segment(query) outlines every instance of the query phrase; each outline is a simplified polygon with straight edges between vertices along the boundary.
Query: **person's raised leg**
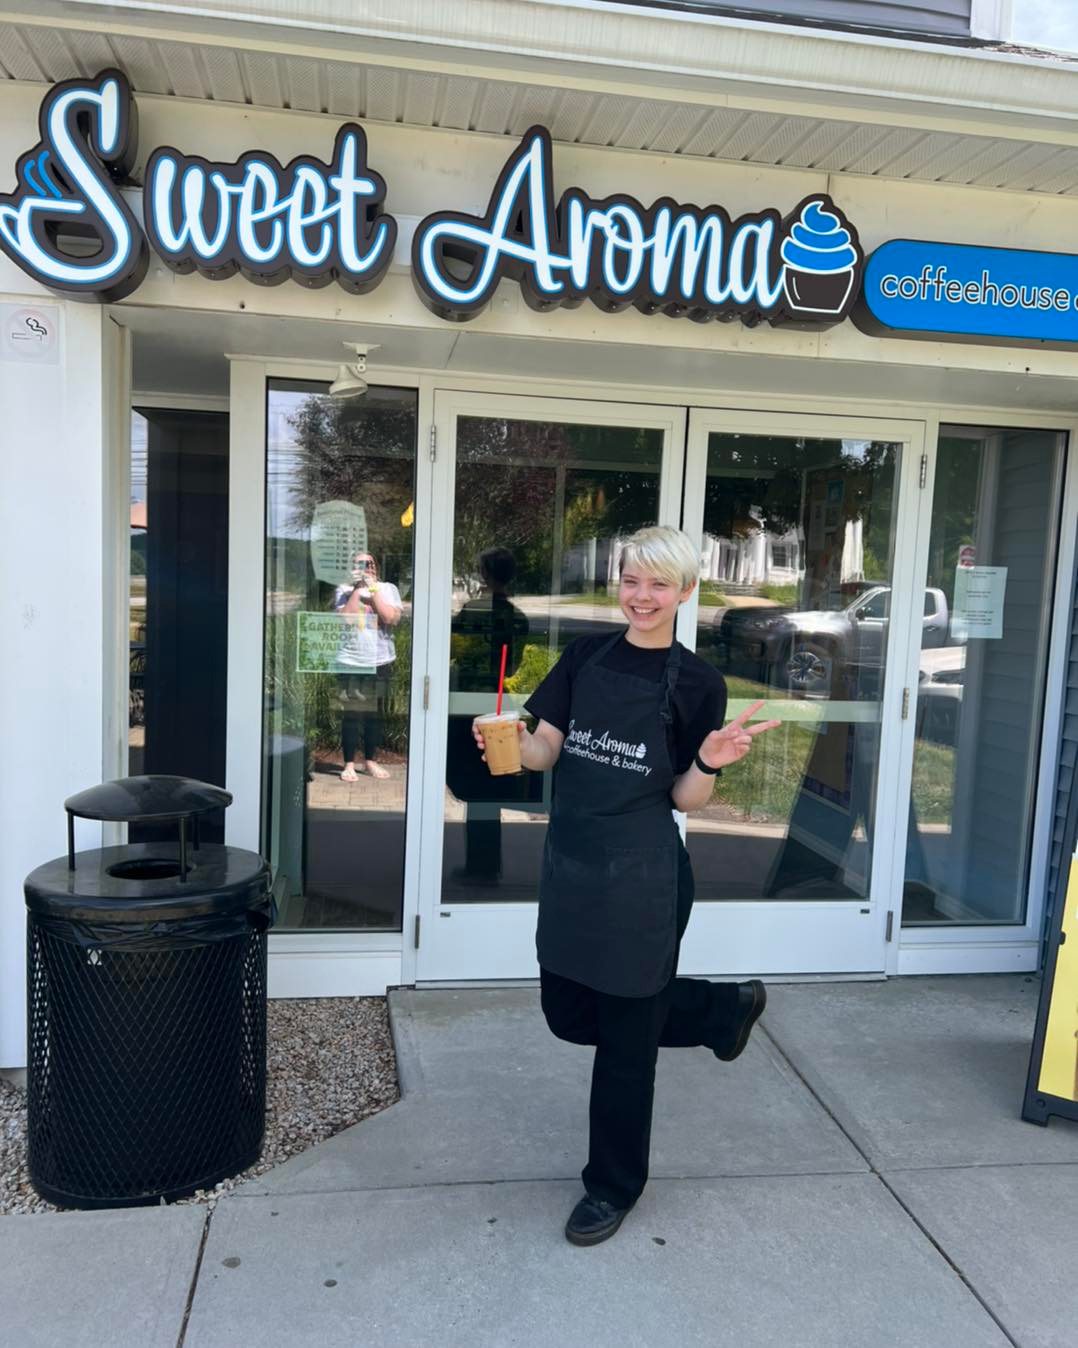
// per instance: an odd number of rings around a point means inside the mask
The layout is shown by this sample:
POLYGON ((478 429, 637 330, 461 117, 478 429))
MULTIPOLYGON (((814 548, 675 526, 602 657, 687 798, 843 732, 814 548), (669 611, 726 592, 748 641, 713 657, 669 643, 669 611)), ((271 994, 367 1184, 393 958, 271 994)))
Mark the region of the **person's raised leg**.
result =
POLYGON ((598 994, 592 989, 540 966, 541 1007, 549 1028, 555 1036, 568 1042, 586 1045, 596 1044, 597 1024, 595 1000, 598 994))
MULTIPOLYGON (((713 982, 703 979, 675 977, 670 985, 667 1015, 660 1031, 659 1045, 678 1047, 708 1046, 722 1060, 732 1060, 743 1051, 752 1028, 766 1004, 766 990, 759 980, 744 982, 713 982)), ((678 906, 678 950, 690 917, 695 891, 691 862, 687 849, 682 844, 679 863, 678 906)))

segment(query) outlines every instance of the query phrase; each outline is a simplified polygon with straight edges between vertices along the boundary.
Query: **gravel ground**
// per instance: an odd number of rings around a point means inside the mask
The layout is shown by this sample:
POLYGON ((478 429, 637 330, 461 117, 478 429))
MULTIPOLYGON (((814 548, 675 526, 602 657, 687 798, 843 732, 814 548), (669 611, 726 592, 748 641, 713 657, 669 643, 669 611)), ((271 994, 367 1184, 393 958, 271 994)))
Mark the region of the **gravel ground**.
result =
MULTIPOLYGON (((395 1059, 385 997, 271 1000, 268 1005, 268 1063, 266 1136, 261 1160, 245 1172, 183 1202, 215 1203, 220 1195, 399 1100, 395 1059)), ((25 1164, 25 1092, 0 1077, 0 1214, 59 1211, 37 1195, 30 1185, 25 1164)))

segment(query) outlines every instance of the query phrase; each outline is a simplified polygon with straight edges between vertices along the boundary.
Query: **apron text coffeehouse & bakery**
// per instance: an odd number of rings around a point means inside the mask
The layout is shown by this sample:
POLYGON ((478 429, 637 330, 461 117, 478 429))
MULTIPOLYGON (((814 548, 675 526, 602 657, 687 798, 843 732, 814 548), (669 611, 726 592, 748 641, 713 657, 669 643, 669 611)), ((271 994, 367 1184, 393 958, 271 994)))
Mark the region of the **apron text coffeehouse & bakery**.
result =
MULTIPOLYGON (((286 895, 270 945, 271 993, 294 996, 380 994, 390 985, 535 980, 536 891, 552 791, 548 773, 492 778, 476 755, 470 721, 493 708, 503 645, 508 706, 521 707, 572 639, 618 631, 617 580, 622 542, 643 524, 677 524, 699 543, 699 586, 679 615, 678 638, 725 675, 731 717, 759 697, 780 721, 686 826, 698 888, 680 971, 708 976, 833 977, 1037 970, 1061 858, 1077 732, 1063 713, 1078 676, 1072 645, 1078 483, 1067 446, 1078 422, 1078 199, 1078 152, 1048 144, 1032 103, 1075 75, 1035 60, 892 40, 770 29, 767 61, 861 70, 860 111, 840 88, 794 99, 776 67, 752 95, 732 53, 721 95, 705 79, 650 76, 635 89, 570 64, 464 68, 459 55, 394 65, 384 43, 295 55, 279 40, 229 47, 223 29, 193 63, 176 33, 115 42, 89 32, 77 66, 0 83, 0 348, 8 474, 4 503, 10 649, 5 697, 5 850, 2 1061, 22 1062, 21 878, 62 847, 63 797, 108 776, 175 772, 225 784, 236 798, 217 835, 268 854, 286 895), (999 103, 990 116, 941 99, 958 69, 999 103), (900 93, 919 70, 939 93, 918 109, 900 93)), ((639 748, 575 726, 577 750, 638 767, 639 748)), ((766 25, 675 23, 662 41, 754 36, 766 25)), ((616 16, 627 40, 659 20, 642 12, 616 16)))

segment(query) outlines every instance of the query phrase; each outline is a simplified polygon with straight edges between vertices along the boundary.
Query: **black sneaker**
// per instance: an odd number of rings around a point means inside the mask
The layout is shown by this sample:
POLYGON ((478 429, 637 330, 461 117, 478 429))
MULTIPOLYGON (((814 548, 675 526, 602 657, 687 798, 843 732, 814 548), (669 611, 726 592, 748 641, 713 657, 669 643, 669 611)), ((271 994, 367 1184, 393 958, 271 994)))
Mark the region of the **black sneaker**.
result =
POLYGON ((573 1244, 583 1246, 593 1245, 604 1241, 616 1232, 630 1208, 620 1209, 598 1198, 586 1194, 575 1206, 565 1227, 566 1238, 573 1244))
POLYGON ((767 998, 766 987, 760 979, 755 979, 738 984, 738 1003, 735 1036, 731 1048, 727 1051, 714 1050, 716 1057, 724 1061, 731 1061, 737 1058, 747 1045, 753 1026, 765 1009, 767 998))

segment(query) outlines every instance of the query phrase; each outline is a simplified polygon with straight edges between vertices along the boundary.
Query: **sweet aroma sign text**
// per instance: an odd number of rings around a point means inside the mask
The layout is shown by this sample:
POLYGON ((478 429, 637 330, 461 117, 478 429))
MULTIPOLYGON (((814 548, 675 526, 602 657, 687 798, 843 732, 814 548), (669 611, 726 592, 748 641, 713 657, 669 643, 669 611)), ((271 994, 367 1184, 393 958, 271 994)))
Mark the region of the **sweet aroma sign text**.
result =
MULTIPOLYGON (((68 295, 102 301, 120 300, 139 287, 148 266, 148 245, 173 269, 222 280, 238 271, 256 283, 276 284, 289 279, 313 288, 334 282, 357 294, 377 286, 392 259, 398 226, 383 208, 387 184, 367 163, 366 137, 357 125, 341 126, 328 162, 304 155, 284 165, 264 152, 249 151, 233 162, 214 162, 165 146, 150 154, 143 184, 144 227, 140 227, 119 189, 128 182, 137 149, 137 110, 124 74, 108 69, 91 81, 73 80, 52 88, 40 106, 40 141, 18 161, 16 191, 0 196, 0 249, 35 280, 68 295)), ((720 206, 699 207, 662 199, 647 207, 628 195, 596 200, 572 187, 555 202, 550 132, 538 126, 528 131, 502 171, 483 218, 439 211, 420 223, 413 240, 413 277, 423 301, 442 318, 461 322, 480 312, 503 277, 518 281, 528 303, 539 310, 590 301, 607 312, 633 306, 646 313, 826 328, 844 318, 853 306, 864 258, 854 229, 826 194, 810 195, 785 216, 773 208, 732 219, 720 206)))
POLYGON ((555 205, 550 132, 537 126, 528 131, 500 175, 483 218, 448 212, 428 216, 415 234, 412 252, 413 275, 422 298, 438 316, 455 321, 472 317, 487 304, 504 276, 518 281, 528 305, 539 310, 591 301, 606 312, 634 306, 644 312, 707 319, 787 322, 823 327, 843 319, 852 303, 863 258, 855 232, 826 195, 806 197, 785 219, 774 209, 733 219, 719 206, 700 208, 663 199, 646 208, 629 195, 594 200, 578 188, 569 188, 555 205))

